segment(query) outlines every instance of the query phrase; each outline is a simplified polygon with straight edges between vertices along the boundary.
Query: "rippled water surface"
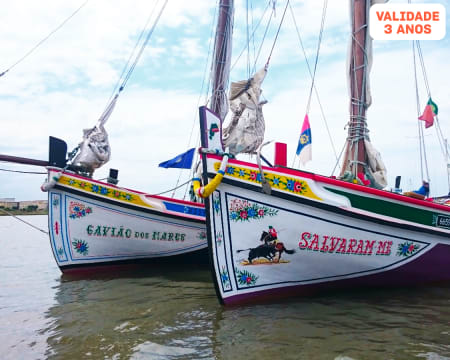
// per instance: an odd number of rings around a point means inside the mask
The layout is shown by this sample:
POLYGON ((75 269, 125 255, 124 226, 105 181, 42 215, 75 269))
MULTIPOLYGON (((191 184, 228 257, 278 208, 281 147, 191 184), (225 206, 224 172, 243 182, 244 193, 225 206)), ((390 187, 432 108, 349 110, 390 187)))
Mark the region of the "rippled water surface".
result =
MULTIPOLYGON (((0 217, 0 359, 267 359, 450 359, 450 286, 432 287, 421 289, 401 289, 337 293, 264 305, 224 308, 218 304, 208 268, 170 268, 148 269, 86 279, 63 277, 52 258, 48 236, 11 217, 0 217)), ((46 230, 46 216, 29 216, 22 218, 46 230)))

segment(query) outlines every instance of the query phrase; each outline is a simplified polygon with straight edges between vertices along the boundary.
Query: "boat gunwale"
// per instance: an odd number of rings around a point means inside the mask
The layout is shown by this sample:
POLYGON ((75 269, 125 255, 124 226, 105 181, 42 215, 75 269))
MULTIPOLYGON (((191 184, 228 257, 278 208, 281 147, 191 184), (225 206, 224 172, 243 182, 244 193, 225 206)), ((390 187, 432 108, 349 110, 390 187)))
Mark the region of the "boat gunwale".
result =
MULTIPOLYGON (((202 209, 204 208, 204 204, 178 199, 166 197, 159 195, 154 195, 150 194, 140 191, 124 187, 121 187, 110 183, 97 180, 80 175, 70 171, 64 171, 60 168, 52 167, 48 167, 48 172, 54 172, 61 173, 61 175, 64 175, 78 178, 79 179, 109 187, 120 190, 124 190, 148 197, 153 198, 164 201, 183 204, 195 207, 202 209)), ((60 184, 57 185, 61 186, 60 184)))
MULTIPOLYGON (((336 179, 322 175, 320 175, 310 172, 289 168, 282 166, 273 166, 275 167, 262 166, 262 170, 273 171, 285 174, 307 178, 317 182, 344 188, 355 191, 369 194, 401 202, 439 210, 445 212, 450 213, 450 207, 445 205, 438 204, 425 200, 421 200, 409 197, 405 195, 383 190, 373 188, 336 179)), ((259 172, 259 169, 257 164, 234 159, 230 159, 227 163, 233 163, 254 168, 259 172)), ((212 154, 206 154, 207 158, 215 159, 221 161, 222 157, 212 154)), ((226 172, 225 174, 224 181, 226 178, 226 172)))

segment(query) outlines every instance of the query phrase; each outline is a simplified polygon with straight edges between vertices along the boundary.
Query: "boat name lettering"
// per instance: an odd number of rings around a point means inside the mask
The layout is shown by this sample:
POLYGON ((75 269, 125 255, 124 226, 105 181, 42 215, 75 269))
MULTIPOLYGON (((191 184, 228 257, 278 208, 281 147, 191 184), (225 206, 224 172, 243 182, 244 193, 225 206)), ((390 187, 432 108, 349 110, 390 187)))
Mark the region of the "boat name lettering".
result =
POLYGON ((109 226, 101 226, 87 225, 86 231, 89 236, 105 237, 120 238, 131 238, 133 237, 137 239, 149 239, 150 235, 148 232, 144 232, 134 231, 128 228, 126 229, 122 226, 118 228, 109 226))
POLYGON ((445 228, 450 229, 450 217, 439 215, 437 217, 437 226, 445 228))
POLYGON ((185 239, 186 234, 182 233, 162 232, 153 231, 152 240, 167 241, 179 241, 183 242, 185 239))
POLYGON ((332 236, 326 235, 312 234, 308 232, 303 232, 298 245, 301 250, 319 251, 323 252, 344 254, 367 255, 390 255, 393 242, 388 240, 365 240, 352 238, 348 239, 341 237, 332 236))

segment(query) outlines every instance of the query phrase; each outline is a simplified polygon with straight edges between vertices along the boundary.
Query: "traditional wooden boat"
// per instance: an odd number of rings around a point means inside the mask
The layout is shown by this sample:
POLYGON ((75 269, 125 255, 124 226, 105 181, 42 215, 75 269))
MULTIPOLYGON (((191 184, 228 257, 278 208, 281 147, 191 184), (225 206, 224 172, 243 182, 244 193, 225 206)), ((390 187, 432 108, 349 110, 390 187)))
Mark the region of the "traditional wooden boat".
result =
MULTIPOLYGON (((260 87, 268 66, 259 71, 238 90, 231 85, 230 99, 233 117, 228 127, 223 127, 223 105, 212 102, 211 109, 200 107, 201 148, 203 167, 195 186, 197 196, 206 198, 206 218, 208 241, 216 290, 220 302, 227 305, 264 301, 270 299, 309 294, 325 290, 340 288, 405 286, 450 281, 450 207, 418 193, 414 197, 383 189, 386 185, 383 181, 385 169, 377 153, 372 150, 367 131, 365 112, 370 103, 369 96, 365 88, 368 82, 368 55, 371 47, 367 26, 370 1, 352 0, 352 49, 350 65, 351 93, 351 109, 348 140, 342 174, 338 177, 328 177, 287 167, 286 146, 277 143, 274 165, 261 166, 261 148, 265 145, 255 129, 262 120, 260 87), (243 152, 256 154, 256 162, 236 160, 236 155, 243 152)), ((232 1, 221 1, 221 13, 225 14, 224 24, 232 24, 232 1)), ((310 134, 306 125, 298 145, 308 145, 310 134)), ((229 30, 222 28, 217 33, 232 34, 229 30)), ((222 65, 218 65, 219 79, 222 65)))
MULTIPOLYGON (((159 11, 152 26, 148 23, 142 34, 147 33, 146 37, 140 36, 135 48, 141 47, 130 59, 118 83, 117 91, 94 127, 83 131, 83 142, 68 154, 66 142, 50 136, 48 162, 37 160, 4 156, 0 156, 2 160, 47 167, 48 177, 40 189, 48 193, 49 212, 48 217, 50 244, 57 264, 62 272, 69 273, 108 271, 119 265, 138 265, 151 263, 192 264, 208 264, 204 205, 200 202, 194 202, 150 194, 118 186, 118 170, 111 169, 107 181, 95 179, 93 175, 95 170, 107 163, 110 157, 110 148, 106 131, 104 125, 112 112, 120 94, 123 90, 167 4, 167 0, 162 5, 158 5, 159 11)), ((176 157, 163 167, 191 168, 183 162, 184 157, 176 157)))
POLYGON ((50 157, 48 169, 48 178, 54 181, 43 186, 48 193, 49 215, 48 214, 50 243, 57 264, 63 273, 107 271, 119 265, 140 265, 152 263, 191 264, 204 265, 208 263, 204 204, 147 194, 115 185, 117 179, 109 177, 108 182, 95 180, 67 168, 65 163, 66 145, 64 141, 50 137, 50 157))

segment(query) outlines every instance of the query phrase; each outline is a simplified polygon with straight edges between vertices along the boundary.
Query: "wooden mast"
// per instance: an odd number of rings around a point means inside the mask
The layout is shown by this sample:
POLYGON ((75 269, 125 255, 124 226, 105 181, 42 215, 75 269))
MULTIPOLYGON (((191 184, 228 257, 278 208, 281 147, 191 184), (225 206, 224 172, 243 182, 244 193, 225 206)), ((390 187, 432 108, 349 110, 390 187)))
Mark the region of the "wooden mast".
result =
POLYGON ((22 164, 38 166, 42 166, 44 167, 49 166, 49 162, 47 161, 40 160, 28 158, 13 156, 0 154, 0 161, 6 162, 10 162, 22 164))
POLYGON ((369 8, 367 2, 371 0, 352 0, 352 33, 350 57, 349 65, 350 87, 350 92, 351 96, 350 103, 350 117, 346 151, 341 175, 346 171, 351 171, 354 178, 359 173, 364 173, 364 166, 366 163, 366 154, 365 150, 364 139, 367 133, 366 122, 366 110, 369 105, 366 90, 366 81, 368 81, 367 45, 368 33, 368 16, 367 11, 369 8))
POLYGON ((220 116, 221 120, 223 121, 228 111, 228 105, 226 91, 228 85, 230 61, 231 57, 231 39, 233 24, 234 0, 220 0, 218 21, 216 29, 213 66, 212 71, 212 85, 211 110, 220 116))

